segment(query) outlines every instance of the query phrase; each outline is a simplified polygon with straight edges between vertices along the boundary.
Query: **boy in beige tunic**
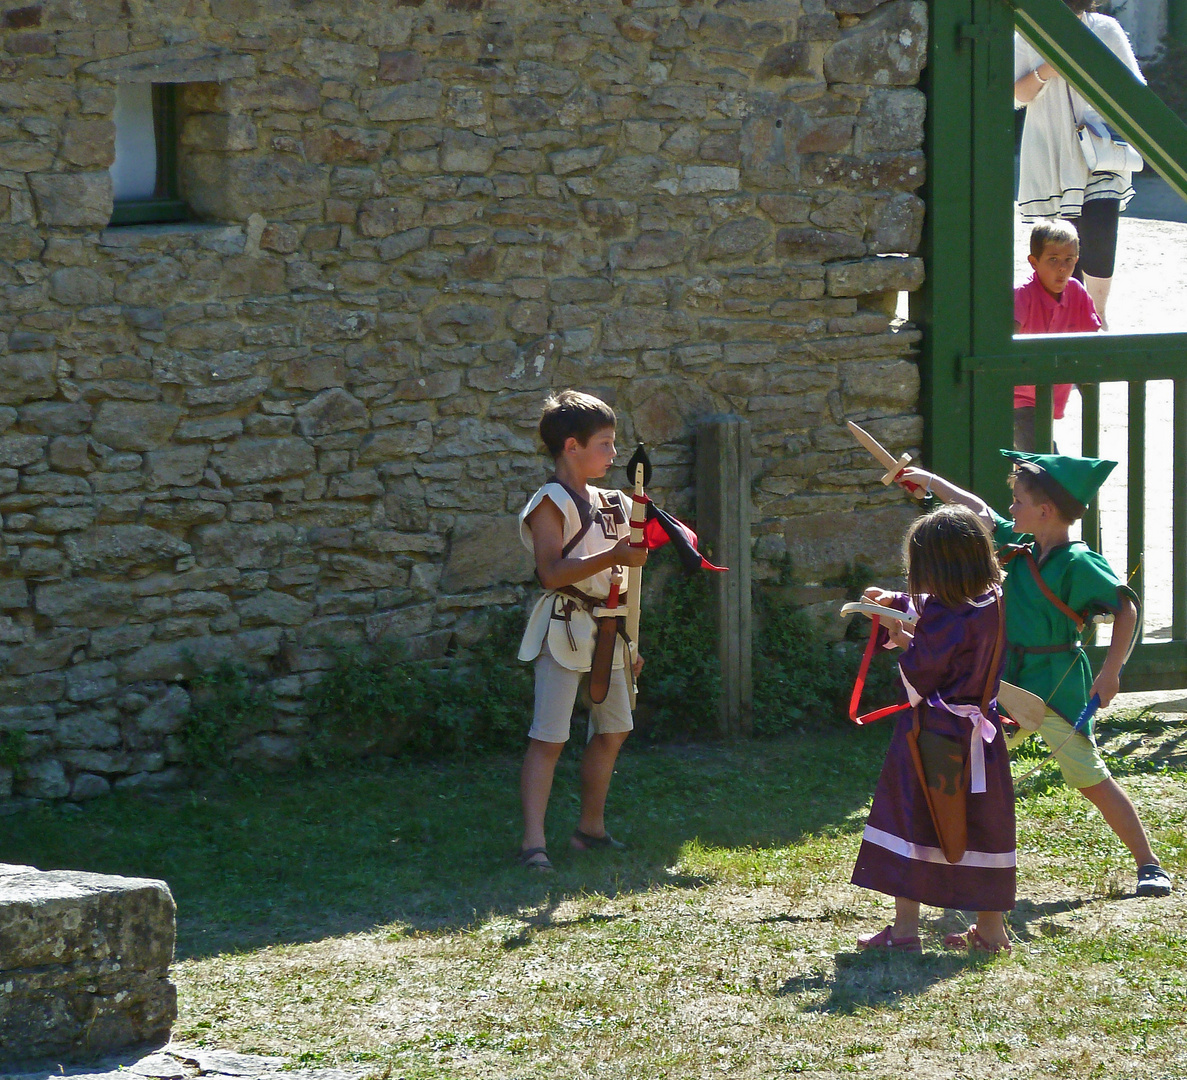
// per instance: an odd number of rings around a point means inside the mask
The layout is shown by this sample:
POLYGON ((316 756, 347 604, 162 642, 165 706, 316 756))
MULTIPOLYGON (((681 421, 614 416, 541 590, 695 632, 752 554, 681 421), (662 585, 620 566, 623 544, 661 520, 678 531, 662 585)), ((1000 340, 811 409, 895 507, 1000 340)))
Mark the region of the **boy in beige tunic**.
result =
MULTIPOLYGON (((532 496, 520 515, 521 540, 534 554, 537 578, 546 591, 534 607, 520 647, 519 659, 535 663, 535 709, 520 780, 524 830, 517 861, 542 872, 553 869, 546 850, 544 822, 557 760, 568 738, 572 714, 582 674, 591 669, 596 632, 592 611, 609 597, 612 572, 646 563, 646 549, 629 546, 630 499, 621 492, 593 487, 588 482, 603 477, 614 462, 616 417, 609 405, 592 396, 569 389, 547 399, 540 422, 540 436, 555 460, 554 476, 532 496)), ((622 847, 606 830, 604 816, 606 799, 618 752, 633 727, 625 665, 632 662, 625 644, 616 651, 606 700, 591 709, 588 740, 581 767, 581 812, 569 844, 576 850, 622 847)), ((635 657, 632 667, 637 676, 643 659, 635 657)))

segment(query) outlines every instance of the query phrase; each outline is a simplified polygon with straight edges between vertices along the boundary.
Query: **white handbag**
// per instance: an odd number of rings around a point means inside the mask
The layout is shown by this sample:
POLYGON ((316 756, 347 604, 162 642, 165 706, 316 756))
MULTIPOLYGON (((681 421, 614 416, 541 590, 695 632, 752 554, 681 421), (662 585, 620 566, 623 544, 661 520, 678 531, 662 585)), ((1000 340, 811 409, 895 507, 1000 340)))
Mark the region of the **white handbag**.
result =
MULTIPOLYGON (((1134 147, 1104 121, 1098 114, 1094 114, 1093 119, 1086 118, 1076 124, 1076 135, 1087 166, 1090 173, 1106 172, 1117 173, 1142 171, 1144 161, 1134 147)), ((1077 121, 1069 87, 1068 98, 1072 111, 1073 123, 1077 121)))

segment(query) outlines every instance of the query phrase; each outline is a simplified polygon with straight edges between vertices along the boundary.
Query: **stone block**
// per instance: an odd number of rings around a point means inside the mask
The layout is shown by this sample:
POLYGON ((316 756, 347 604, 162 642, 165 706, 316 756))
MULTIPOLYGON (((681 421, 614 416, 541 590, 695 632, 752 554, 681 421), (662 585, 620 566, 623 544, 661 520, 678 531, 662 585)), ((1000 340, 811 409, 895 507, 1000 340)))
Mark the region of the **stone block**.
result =
POLYGON ((233 79, 250 78, 256 74, 256 57, 197 41, 159 48, 134 52, 84 65, 81 70, 92 77, 108 82, 165 83, 220 83, 233 79))
POLYGON ((409 426, 401 425, 372 432, 365 436, 359 448, 358 461, 360 465, 377 464, 408 456, 427 453, 433 447, 433 427, 430 421, 421 421, 409 426))
POLYGON ((91 406, 82 400, 77 402, 38 402, 23 406, 19 412, 19 419, 22 427, 40 434, 51 436, 74 436, 82 434, 90 427, 93 414, 91 406))
POLYGON ((827 290, 831 297, 852 297, 887 291, 912 291, 920 287, 924 278, 923 262, 919 258, 889 255, 829 266, 826 273, 827 290))
POLYGON ((767 50, 758 71, 758 78, 816 78, 819 74, 813 64, 811 44, 807 40, 780 44, 773 46, 767 50))
POLYGON ((126 524, 98 526, 86 532, 66 535, 61 541, 75 573, 96 572, 118 574, 159 564, 192 553, 188 543, 166 532, 147 526, 126 524))
MULTIPOLYGON (((175 941, 175 906, 165 882, 68 871, 41 872, 31 867, 0 867, 0 986, 4 987, 5 1008, 0 1011, 0 1064, 14 1065, 39 1059, 85 1060, 128 1047, 167 1042, 176 1014, 176 990, 167 978, 175 941)), ((79 783, 79 798, 96 790, 100 776, 79 783)))
POLYGON ((115 124, 109 120, 85 120, 77 119, 69 121, 66 125, 62 148, 62 156, 72 164, 85 167, 90 166, 108 168, 114 160, 115 142, 115 124))
POLYGON ((69 797, 71 801, 78 802, 100 797, 107 794, 111 791, 111 783, 105 778, 97 774, 84 772, 78 774, 73 780, 69 797))
POLYGON ((856 361, 844 364, 842 368, 842 390, 845 412, 863 408, 878 408, 886 410, 909 409, 917 405, 920 386, 920 376, 918 364, 895 358, 870 361, 856 361))
POLYGON ((870 216, 866 236, 871 252, 876 253, 914 253, 919 249, 926 205, 918 196, 904 192, 879 200, 870 216))
MULTIPOLYGON (((59 799, 68 796, 70 786, 61 763, 57 759, 46 758, 22 763, 19 776, 14 781, 14 789, 18 795, 30 798, 51 799, 59 799)), ((0 1038, 0 1051, 7 1050, 11 1052, 25 1049, 19 1045, 6 1047, 2 1038, 0 1038)), ((6 1012, 0 1011, 0 1025, 6 1012)), ((0 966, 0 979, 6 973, 0 966)), ((3 931, 0 929, 0 942, 3 942, 3 931)))
MULTIPOLYGON (((115 709, 69 714, 59 721, 55 736, 58 747, 73 749, 109 749, 120 746, 121 737, 118 725, 118 713, 115 709)), ((115 690, 114 679, 110 679, 109 693, 115 690)), ((114 665, 106 664, 113 672, 114 665)))
POLYGON ((684 259, 687 241, 685 235, 679 230, 644 232, 629 243, 611 245, 609 259, 611 267, 632 270, 659 268, 676 264, 684 259))
MULTIPOLYGON (((357 430, 368 426, 368 416, 366 408, 361 401, 340 387, 334 387, 319 394, 313 399, 297 409, 297 425, 302 435, 308 438, 320 438, 340 432, 357 430)), ((301 440, 277 440, 292 444, 301 440)), ((311 456, 312 449, 302 442, 311 456)))
POLYGON ((12 434, 0 437, 0 466, 18 468, 38 462, 44 458, 48 440, 45 436, 12 434))
POLYGON ((461 520, 451 533, 449 551, 441 577, 441 590, 447 593, 458 593, 483 589, 504 582, 518 583, 532 580, 534 565, 531 554, 520 543, 518 521, 507 514, 495 517, 468 517, 461 520))
POLYGON ((236 609, 244 627, 261 626, 300 626, 313 616, 314 605, 298 599, 288 594, 276 591, 266 590, 238 603, 236 609))
POLYGON ((178 406, 163 402, 144 402, 109 400, 98 405, 90 432, 96 440, 118 450, 146 451, 155 449, 168 442, 180 419, 181 410, 178 406))
POLYGON ((928 19, 927 4, 922 0, 893 0, 879 7, 875 13, 863 19, 829 48, 824 59, 824 74, 829 83, 850 83, 880 86, 895 85, 904 86, 916 84, 926 58, 928 19))
POLYGON ((759 217, 745 217, 728 222, 716 230, 709 238, 702 249, 701 256, 705 260, 726 259, 734 259, 746 255, 769 241, 772 235, 772 227, 759 217))
POLYGON ((304 138, 306 159, 315 163, 337 163, 345 161, 378 161, 383 157, 392 141, 392 133, 379 129, 363 129, 332 125, 312 132, 304 138))
POLYGON ((436 79, 425 79, 403 83, 388 90, 366 91, 361 95, 362 107, 370 120, 380 122, 432 119, 436 117, 441 109, 443 98, 442 83, 436 79))
POLYGON ((204 565, 235 568, 246 570, 278 565, 284 556, 292 552, 297 533, 291 525, 277 522, 256 524, 220 522, 216 524, 199 526, 196 532, 196 551, 204 565))
POLYGON ((183 195, 195 212, 204 217, 243 222, 254 213, 270 216, 287 209, 323 200, 327 193, 327 174, 325 166, 301 162, 288 156, 276 155, 258 159, 233 155, 194 153, 189 157, 187 169, 183 175, 183 195))
POLYGON ((491 169, 498 146, 497 140, 476 135, 468 131, 446 131, 440 149, 440 168, 446 173, 469 173, 484 174, 491 169))
POLYGON ((874 574, 896 573, 901 565, 901 539, 906 528, 919 512, 915 506, 904 504, 875 509, 863 509, 860 515, 861 529, 854 528, 855 514, 852 508, 801 515, 788 522, 785 532, 787 547, 794 564, 807 583, 817 582, 846 573, 859 561, 870 567, 874 574))
POLYGON ((40 222, 53 226, 77 226, 102 229, 110 222, 113 206, 113 192, 110 174, 104 170, 99 172, 55 173, 37 173, 29 175, 29 182, 40 222))
POLYGON ((109 303, 114 295, 114 284, 109 277, 87 267, 65 267, 54 272, 50 277, 50 295, 54 300, 67 305, 91 305, 109 303))
POLYGON ((183 727, 190 705, 190 696, 181 686, 170 686, 162 697, 152 702, 137 714, 135 721, 137 729, 146 734, 158 737, 177 733, 183 727))
POLYGON ((782 257, 794 262, 817 263, 837 259, 851 258, 864 254, 866 249, 863 241, 850 235, 807 226, 781 229, 776 236, 776 253, 782 257))
POLYGON ((210 451, 207 445, 196 444, 151 451, 145 455, 145 481, 147 489, 154 490, 164 487, 188 487, 198 484, 203 478, 210 451))
POLYGON ((25 354, 9 353, 0 357, 0 404, 11 405, 20 405, 33 400, 52 398, 57 393, 57 381, 55 375, 55 359, 50 355, 35 353, 25 354))
POLYGON ((900 89, 876 90, 871 92, 862 106, 858 119, 858 129, 861 134, 860 149, 864 152, 915 150, 923 146, 923 131, 927 102, 925 93, 914 87, 900 89))
POLYGON ((259 439, 245 438, 236 439, 223 453, 214 455, 211 461, 213 468, 226 482, 234 484, 255 483, 305 475, 312 470, 316 463, 314 450, 304 439, 293 437, 259 439))
POLYGON ((659 349, 669 348, 691 337, 693 330, 692 321, 685 312, 637 306, 629 306, 618 309, 606 317, 604 325, 603 343, 606 348, 627 350, 640 348, 659 349))

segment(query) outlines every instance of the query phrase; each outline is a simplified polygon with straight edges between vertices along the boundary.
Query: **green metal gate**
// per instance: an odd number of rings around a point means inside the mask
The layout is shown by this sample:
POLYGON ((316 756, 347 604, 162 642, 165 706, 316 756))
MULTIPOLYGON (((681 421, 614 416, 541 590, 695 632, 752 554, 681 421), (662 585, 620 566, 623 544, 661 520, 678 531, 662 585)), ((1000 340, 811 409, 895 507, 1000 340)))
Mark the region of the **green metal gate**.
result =
MULTIPOLYGON (((1145 399, 1148 380, 1173 380, 1173 587, 1171 641, 1139 645, 1127 668, 1123 685, 1130 690, 1187 686, 1187 333, 1144 335, 1070 335, 1013 338, 1013 35, 1015 26, 1115 128, 1122 132, 1175 191, 1187 199, 1187 129, 1154 94, 1141 85, 1060 0, 932 0, 929 63, 925 76, 929 102, 927 216, 924 239, 927 282, 912 298, 912 318, 924 329, 923 392, 927 437, 926 458, 939 471, 1003 509, 1008 500, 1005 465, 997 450, 1012 439, 1012 387, 1017 384, 1037 384, 1036 416, 1049 415, 1050 385, 1057 382, 1080 384, 1084 399, 1084 454, 1095 454, 1099 429, 1099 383, 1129 383, 1128 570, 1142 567, 1145 544, 1145 399)), ((1085 539, 1096 536, 1095 507, 1085 521, 1085 539)), ((1049 421, 1036 424, 1036 440, 1050 439, 1049 421)), ((1131 583, 1141 596, 1145 585, 1140 568, 1131 583)))

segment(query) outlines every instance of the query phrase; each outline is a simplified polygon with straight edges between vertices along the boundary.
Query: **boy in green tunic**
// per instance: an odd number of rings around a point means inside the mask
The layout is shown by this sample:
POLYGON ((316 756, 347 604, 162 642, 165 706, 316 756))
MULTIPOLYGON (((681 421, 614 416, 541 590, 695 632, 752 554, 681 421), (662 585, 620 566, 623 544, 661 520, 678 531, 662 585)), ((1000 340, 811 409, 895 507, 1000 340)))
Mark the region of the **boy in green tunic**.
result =
MULTIPOLYGON (((1117 463, 1112 461, 1002 450, 1015 464, 1010 520, 995 513, 982 499, 924 470, 907 468, 900 478, 919 485, 945 502, 961 503, 978 513, 992 530, 1006 574, 1004 589, 1008 654, 1003 678, 1041 696, 1049 707, 1039 732, 1059 764, 1065 781, 1092 802, 1134 857, 1138 868, 1137 896, 1166 896, 1173 883, 1152 851, 1145 829, 1129 797, 1107 770, 1091 736, 1071 728, 1094 692, 1104 707, 1118 693, 1120 672, 1137 623, 1137 597, 1115 574, 1104 557, 1069 536, 1069 531, 1117 463), (1098 614, 1114 615, 1112 639, 1099 675, 1093 678, 1088 658, 1080 643, 1081 633, 1091 619, 1098 614)), ((1021 730, 1011 745, 1030 734, 1021 730)))

